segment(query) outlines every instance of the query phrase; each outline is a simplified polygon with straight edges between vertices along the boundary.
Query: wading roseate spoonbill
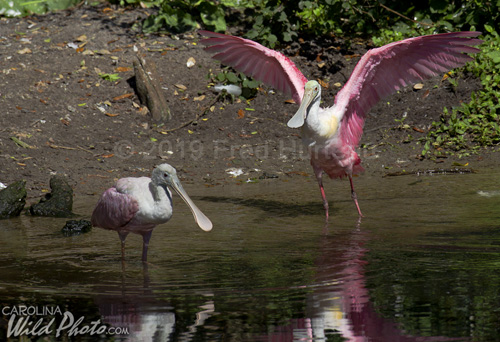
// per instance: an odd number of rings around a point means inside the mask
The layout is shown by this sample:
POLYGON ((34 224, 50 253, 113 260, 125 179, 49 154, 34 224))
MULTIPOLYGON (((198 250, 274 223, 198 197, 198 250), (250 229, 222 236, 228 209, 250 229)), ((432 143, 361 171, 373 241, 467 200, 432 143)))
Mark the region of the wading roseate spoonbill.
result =
POLYGON ((352 175, 362 172, 361 160, 355 150, 359 143, 367 113, 381 99, 412 83, 426 79, 463 65, 473 58, 463 53, 476 53, 480 50, 471 46, 482 43, 480 39, 475 39, 481 32, 459 32, 430 35, 406 39, 370 50, 360 59, 344 87, 337 93, 333 106, 328 108, 320 108, 321 88, 317 81, 308 81, 291 60, 279 52, 270 49, 248 39, 201 30, 199 33, 207 38, 201 41, 207 52, 216 53, 213 57, 241 72, 292 96, 295 102, 300 105, 298 111, 288 122, 288 126, 292 128, 302 127, 302 139, 308 147, 312 166, 320 188, 327 219, 328 221, 328 204, 323 187, 322 176, 324 171, 330 178, 348 177, 351 185, 351 195, 360 216, 362 216, 352 182, 352 175))
POLYGON ((105 191, 100 198, 93 212, 91 220, 93 226, 117 231, 121 241, 122 251, 122 256, 124 255, 125 239, 129 233, 141 234, 143 238, 142 262, 146 262, 149 241, 155 226, 169 221, 173 213, 172 194, 168 187, 173 188, 190 208, 196 222, 203 231, 211 231, 212 223, 192 201, 183 188, 177 176, 175 168, 167 164, 161 164, 154 169, 151 177, 131 177, 119 179, 114 186, 105 191))

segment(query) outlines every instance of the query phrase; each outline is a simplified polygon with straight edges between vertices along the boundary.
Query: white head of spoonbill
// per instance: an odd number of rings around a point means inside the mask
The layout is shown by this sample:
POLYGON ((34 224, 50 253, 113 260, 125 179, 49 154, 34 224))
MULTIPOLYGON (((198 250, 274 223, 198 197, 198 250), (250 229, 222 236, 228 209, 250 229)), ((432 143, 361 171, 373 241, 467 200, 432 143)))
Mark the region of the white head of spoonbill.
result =
POLYGON ((298 128, 304 125, 307 116, 313 105, 318 111, 321 94, 321 87, 319 83, 315 80, 311 80, 306 83, 304 89, 304 93, 302 101, 300 106, 298 110, 294 116, 287 123, 288 127, 294 128, 298 128))
POLYGON ((183 199, 190 209, 193 215, 195 220, 201 229, 205 231, 210 231, 212 228, 212 223, 208 217, 204 215, 201 211, 194 203, 183 188, 177 176, 175 168, 168 164, 165 163, 160 165, 155 168, 152 174, 152 181, 159 185, 165 185, 170 187, 177 192, 178 195, 183 199))

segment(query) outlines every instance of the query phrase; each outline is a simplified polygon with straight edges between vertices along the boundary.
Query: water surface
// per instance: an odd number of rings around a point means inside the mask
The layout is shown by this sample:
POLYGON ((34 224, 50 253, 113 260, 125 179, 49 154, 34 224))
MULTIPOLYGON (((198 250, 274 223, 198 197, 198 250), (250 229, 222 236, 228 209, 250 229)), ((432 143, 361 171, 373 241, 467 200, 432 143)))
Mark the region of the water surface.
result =
MULTIPOLYGON (((0 340, 6 340, 9 319, 17 323, 20 318, 12 310, 24 306, 32 309, 26 328, 32 329, 40 319, 39 336, 31 329, 22 340, 69 340, 185 341, 500 341, 500 172, 461 175, 379 177, 364 175, 354 179, 364 217, 361 221, 350 198, 348 181, 327 181, 326 190, 332 206, 330 223, 326 226, 317 184, 311 178, 266 180, 256 183, 199 188, 187 183, 186 190, 214 224, 214 230, 206 234, 197 227, 188 209, 178 197, 174 197, 174 216, 170 222, 155 229, 150 245, 147 268, 141 262, 141 236, 128 235, 125 259, 121 259, 119 238, 116 233, 95 228, 90 233, 67 238, 59 232, 66 219, 22 217, 0 221, 0 296, 3 318, 0 328, 0 340), (106 327, 104 334, 90 331, 91 325, 106 327), (69 312, 76 322, 69 325, 69 312), (40 330, 45 325, 50 333, 40 330)), ((88 219, 97 197, 76 198, 74 211, 88 219)))

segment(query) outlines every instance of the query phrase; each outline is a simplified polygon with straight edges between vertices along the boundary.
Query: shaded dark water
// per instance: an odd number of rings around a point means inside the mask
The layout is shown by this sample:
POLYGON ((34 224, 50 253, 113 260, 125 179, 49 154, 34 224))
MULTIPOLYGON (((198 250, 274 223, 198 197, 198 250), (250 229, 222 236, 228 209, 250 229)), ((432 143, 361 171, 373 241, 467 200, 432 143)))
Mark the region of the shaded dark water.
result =
MULTIPOLYGON (((307 179, 290 181, 276 180, 261 183, 199 189, 187 184, 186 189, 214 224, 213 232, 205 233, 197 228, 187 207, 176 196, 174 216, 170 222, 155 229, 149 248, 149 266, 145 269, 141 262, 141 237, 133 235, 128 236, 125 261, 121 262, 119 238, 116 233, 95 229, 90 233, 74 237, 64 237, 60 232, 65 220, 26 217, 0 221, 0 341, 7 340, 8 331, 24 332, 22 339, 13 334, 10 340, 148 341, 500 341, 500 172, 467 175, 409 176, 386 178, 363 176, 355 179, 361 208, 366 218, 358 221, 356 210, 350 199, 348 181, 328 182, 326 191, 333 207, 330 224, 325 227, 321 202, 315 183, 307 179), (21 309, 30 314, 24 327, 21 309)), ((88 217, 97 198, 76 199, 74 211, 88 217)))

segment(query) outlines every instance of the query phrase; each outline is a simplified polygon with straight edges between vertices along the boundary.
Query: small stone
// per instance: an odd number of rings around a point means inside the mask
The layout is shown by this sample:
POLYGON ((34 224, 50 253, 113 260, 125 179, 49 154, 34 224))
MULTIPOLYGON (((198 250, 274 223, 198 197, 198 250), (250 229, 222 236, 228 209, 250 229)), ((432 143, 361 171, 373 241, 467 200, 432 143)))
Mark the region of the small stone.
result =
POLYGON ((0 219, 4 219, 12 217, 19 216, 25 205, 25 201, 27 194, 25 187, 26 182, 22 180, 13 183, 4 189, 0 191, 0 219))
POLYGON ((186 64, 188 68, 189 68, 193 67, 196 63, 196 60, 192 57, 190 57, 187 62, 186 64))
POLYGON ((259 179, 272 179, 279 178, 279 176, 275 174, 271 173, 268 173, 264 171, 262 175, 259 176, 259 179))
POLYGON ((65 225, 62 229, 61 231, 64 235, 65 236, 74 236, 83 234, 91 231, 92 229, 92 225, 90 221, 86 220, 68 220, 65 225))
POLYGON ((51 193, 45 195, 45 197, 41 199, 39 203, 32 205, 29 210, 32 216, 62 217, 70 217, 74 215, 72 212, 73 196, 73 190, 67 182, 65 177, 59 176, 53 176, 50 181, 51 193))

